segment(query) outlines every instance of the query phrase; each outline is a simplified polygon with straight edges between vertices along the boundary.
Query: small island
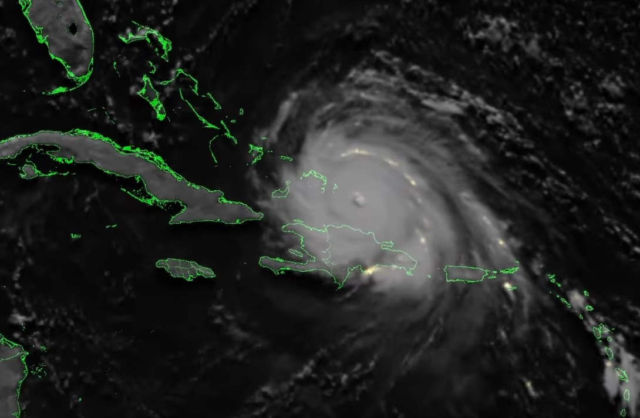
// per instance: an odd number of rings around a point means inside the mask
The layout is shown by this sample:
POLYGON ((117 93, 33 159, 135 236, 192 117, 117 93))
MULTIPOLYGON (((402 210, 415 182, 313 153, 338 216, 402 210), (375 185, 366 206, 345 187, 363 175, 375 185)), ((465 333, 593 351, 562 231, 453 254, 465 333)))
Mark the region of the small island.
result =
POLYGON ((512 275, 519 271, 519 267, 517 266, 495 270, 475 266, 453 265, 445 265, 443 269, 445 276, 445 281, 449 283, 453 283, 457 282, 469 284, 480 283, 485 280, 492 280, 497 278, 499 274, 506 275, 512 275))
POLYGON ((174 278, 179 278, 192 283, 196 277, 201 277, 209 279, 217 277, 211 268, 200 265, 193 261, 175 258, 168 258, 164 259, 156 260, 155 266, 164 270, 174 278))

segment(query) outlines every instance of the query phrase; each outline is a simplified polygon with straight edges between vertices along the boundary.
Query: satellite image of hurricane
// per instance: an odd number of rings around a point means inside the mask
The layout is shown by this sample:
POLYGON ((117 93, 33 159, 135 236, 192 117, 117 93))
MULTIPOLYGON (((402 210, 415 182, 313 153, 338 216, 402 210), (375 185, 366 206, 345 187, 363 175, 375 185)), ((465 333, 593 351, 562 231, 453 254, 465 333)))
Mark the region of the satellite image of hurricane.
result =
POLYGON ((615 0, 261 0, 0 0, 0 418, 503 418, 640 417, 640 266, 640 2, 615 0))

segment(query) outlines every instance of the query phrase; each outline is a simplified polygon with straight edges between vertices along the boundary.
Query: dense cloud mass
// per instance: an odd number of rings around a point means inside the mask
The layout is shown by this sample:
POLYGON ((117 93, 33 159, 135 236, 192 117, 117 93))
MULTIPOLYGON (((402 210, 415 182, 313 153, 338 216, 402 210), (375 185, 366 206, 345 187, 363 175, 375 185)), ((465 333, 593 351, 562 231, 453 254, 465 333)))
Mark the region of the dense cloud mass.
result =
POLYGON ((0 113, 0 278, 0 415, 107 418, 239 417, 605 417, 638 415, 640 332, 640 225, 639 72, 640 6, 621 1, 571 0, 536 1, 286 0, 154 1, 0 0, 0 113), (58 134, 89 131, 99 142, 58 134), (23 136, 40 131, 32 147, 23 136))

